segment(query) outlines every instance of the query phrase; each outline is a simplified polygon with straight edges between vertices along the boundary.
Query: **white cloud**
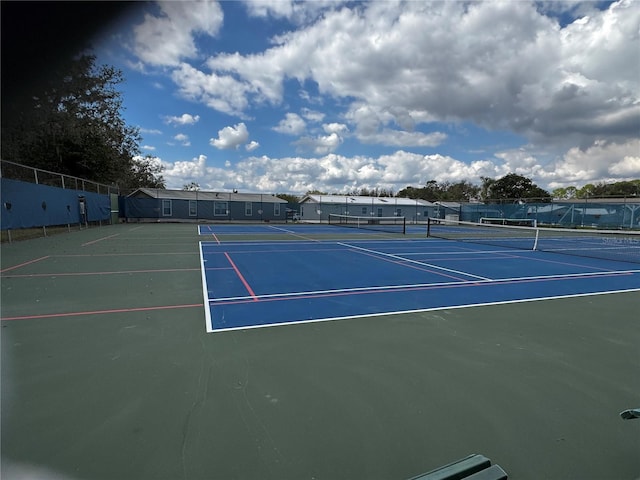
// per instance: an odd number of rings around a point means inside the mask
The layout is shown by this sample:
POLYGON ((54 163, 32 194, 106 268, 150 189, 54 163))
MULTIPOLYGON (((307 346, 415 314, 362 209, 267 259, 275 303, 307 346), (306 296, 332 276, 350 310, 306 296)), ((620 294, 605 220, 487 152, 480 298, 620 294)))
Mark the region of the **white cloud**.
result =
POLYGON ((171 77, 178 87, 178 93, 183 97, 189 100, 199 102, 218 111, 232 115, 236 115, 245 118, 243 112, 248 106, 248 93, 253 89, 248 82, 239 81, 229 75, 206 74, 186 63, 183 63, 171 73, 171 77))
POLYGON ((194 40, 194 34, 205 34, 214 37, 218 32, 222 24, 223 16, 222 10, 217 2, 207 0, 198 2, 176 1, 159 2, 157 14, 146 14, 143 22, 134 28, 134 37, 133 51, 143 63, 158 66, 177 66, 182 59, 196 57, 198 54, 194 40))
POLYGON ((306 128, 306 124, 304 120, 298 115, 294 113, 287 113, 285 116, 273 130, 279 133, 290 135, 299 135, 303 133, 306 128))
POLYGON ((249 152, 256 150, 260 145, 259 143, 255 141, 252 141, 245 145, 245 149, 249 152))
POLYGON ((221 130, 218 131, 218 139, 210 138, 210 144, 219 149, 236 149, 241 145, 247 142, 249 135, 248 131, 244 123, 240 123, 232 127, 230 126, 225 127, 221 130))
POLYGON ((335 151, 343 141, 343 137, 334 132, 327 135, 323 135, 316 137, 304 137, 295 142, 295 144, 303 148, 312 150, 315 155, 323 155, 335 151))
POLYGON ((140 133, 144 134, 153 135, 159 135, 163 132, 157 129, 152 129, 140 128, 140 133))
POLYGON ((173 137, 173 138, 183 146, 190 146, 191 144, 188 136, 184 134, 178 134, 173 137))
POLYGON ((319 123, 320 122, 324 119, 325 115, 323 112, 321 112, 307 108, 302 108, 301 111, 301 115, 307 120, 311 122, 319 123))
POLYGON ((243 0, 249 14, 256 17, 263 17, 284 18, 296 23, 302 23, 309 22, 319 17, 324 10, 338 8, 346 1, 342 0, 323 0, 305 1, 283 0, 243 0))
POLYGON ((334 133, 343 136, 349 132, 347 125, 339 123, 331 123, 327 124, 323 124, 322 127, 325 132, 329 134, 334 133))
POLYGON ((205 188, 238 188, 245 191, 304 193, 309 190, 317 189, 331 193, 344 193, 362 188, 391 190, 396 192, 408 186, 421 186, 430 180, 454 182, 468 181, 479 186, 481 177, 498 178, 512 172, 530 178, 539 186, 550 191, 561 186, 573 186, 580 187, 587 183, 596 183, 601 179, 616 181, 640 178, 640 159, 639 155, 640 139, 626 144, 596 144, 586 151, 574 150, 570 151, 554 165, 544 164, 534 152, 525 148, 501 152, 494 157, 468 163, 449 156, 437 154, 425 155, 399 150, 387 155, 373 156, 343 156, 331 152, 315 157, 290 157, 274 158, 264 155, 259 157, 251 156, 234 163, 227 160, 224 168, 207 167, 204 154, 190 161, 162 162, 165 167, 163 174, 169 188, 181 188, 184 184, 195 181, 205 188), (608 159, 609 168, 600 168, 603 156, 608 159))
POLYGON ((554 188, 564 186, 574 186, 579 187, 587 183, 610 182, 640 178, 640 139, 634 139, 627 142, 617 143, 613 142, 597 141, 587 149, 573 148, 567 151, 561 159, 540 172, 540 177, 554 188))
POLYGON ((424 185, 427 180, 448 181, 453 182, 479 178, 483 176, 495 177, 500 168, 492 161, 476 162, 470 165, 450 157, 439 155, 426 156, 400 150, 392 154, 375 157, 363 156, 345 156, 332 153, 317 157, 293 157, 273 158, 266 156, 244 158, 237 163, 225 162, 225 168, 207 167, 207 156, 201 155, 189 161, 162 162, 165 168, 163 175, 167 181, 168 188, 179 188, 192 181, 199 183, 204 189, 221 188, 236 188, 246 191, 304 193, 309 190, 316 189, 333 193, 344 193, 359 188, 382 188, 396 192, 409 185, 415 186, 424 185))
MULTIPOLYGON (((249 54, 220 52, 194 67, 185 60, 198 57, 193 40, 194 33, 216 34, 223 14, 213 15, 209 27, 201 25, 202 20, 188 13, 178 21, 181 5, 163 4, 160 13, 148 18, 136 33, 140 59, 150 64, 171 66, 171 76, 182 97, 246 121, 253 110, 267 105, 288 106, 284 85, 297 80, 300 84, 295 101, 303 99, 308 107, 286 115, 273 130, 280 133, 304 137, 294 143, 316 157, 251 157, 229 165, 220 177, 237 188, 303 192, 311 188, 337 192, 357 186, 399 189, 407 185, 422 185, 426 180, 479 182, 479 176, 499 177, 512 171, 526 176, 544 188, 640 177, 638 131, 640 112, 640 79, 637 74, 638 31, 640 3, 627 0, 614 2, 601 12, 602 5, 588 2, 376 2, 334 5, 275 0, 248 3, 250 15, 289 19, 299 26, 273 38, 271 48, 249 54), (519 134, 528 142, 524 147, 487 153, 487 157, 469 164, 446 155, 425 155, 405 151, 411 147, 432 149, 448 140, 446 127, 464 125, 519 134), (342 156, 335 153, 346 137, 364 144, 397 147, 396 153, 382 156, 342 156), (564 26, 546 12, 563 12, 573 23, 564 26), (340 122, 330 123, 319 109, 322 104, 335 106, 330 118, 340 122)), ((210 144, 220 149, 255 148, 243 123, 220 130, 210 144)))
POLYGON ((180 116, 165 116, 165 123, 174 125, 175 126, 193 125, 199 121, 200 117, 199 115, 192 115, 186 113, 180 116))
POLYGON ((148 151, 155 151, 156 149, 156 147, 154 146, 148 145, 144 145, 140 148, 143 150, 148 151))
MULTIPOLYGON (((590 15, 563 28, 529 2, 371 2, 358 7, 327 10, 316 22, 274 38, 274 46, 266 51, 249 55, 221 54, 210 58, 207 65, 215 72, 235 75, 238 82, 246 84, 240 94, 255 101, 281 103, 284 78, 315 81, 321 94, 341 99, 351 99, 380 116, 376 119, 354 118, 356 135, 378 144, 370 130, 394 123, 403 130, 411 133, 416 123, 428 118, 440 122, 469 121, 488 129, 507 129, 523 134, 539 144, 556 143, 566 149, 568 140, 584 147, 602 136, 624 139, 637 134, 637 121, 640 111, 637 63, 628 59, 637 57, 637 25, 640 18, 640 3, 622 0, 603 11, 590 9, 590 15)), ((252 11, 273 15, 281 7, 280 15, 288 15, 293 4, 263 4, 252 11)), ((436 139, 410 135, 405 137, 410 145, 435 144, 436 139)))

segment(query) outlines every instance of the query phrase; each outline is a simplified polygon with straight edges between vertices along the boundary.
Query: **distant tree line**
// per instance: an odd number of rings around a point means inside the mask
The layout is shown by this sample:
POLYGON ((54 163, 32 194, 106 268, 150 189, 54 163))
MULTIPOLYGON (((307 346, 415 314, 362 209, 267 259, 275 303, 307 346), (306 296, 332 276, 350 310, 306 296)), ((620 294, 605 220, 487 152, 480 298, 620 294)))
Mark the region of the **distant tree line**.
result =
POLYGON ((553 189, 553 197, 559 199, 564 199, 598 197, 640 197, 640 179, 635 180, 616 182, 611 184, 599 183, 595 185, 590 183, 585 185, 581 188, 577 188, 573 186, 562 188, 553 189))
MULTIPOLYGON (((610 183, 587 184, 580 188, 568 187, 554 189, 551 194, 538 186, 529 178, 514 173, 510 173, 498 179, 486 177, 481 177, 481 185, 475 185, 467 181, 454 182, 430 180, 422 187, 407 186, 395 195, 389 190, 376 188, 372 189, 363 188, 352 192, 347 195, 383 197, 396 197, 427 200, 431 202, 440 201, 481 201, 489 203, 496 203, 507 201, 521 200, 543 202, 549 202, 555 199, 580 199, 594 197, 640 197, 640 179, 610 183)), ((298 203, 302 198, 289 194, 277 194, 278 197, 286 200, 291 203, 298 203)), ((317 190, 310 190, 305 194, 328 195, 328 193, 317 190)))
POLYGON ((427 200, 432 202, 437 201, 463 201, 480 200, 488 202, 522 199, 534 199, 545 202, 551 200, 551 195, 545 190, 533 183, 531 179, 514 173, 509 173, 503 177, 496 179, 481 177, 482 185, 475 185, 467 181, 453 183, 449 182, 438 182, 434 180, 428 181, 424 187, 413 187, 409 186, 398 192, 398 196, 403 197, 427 200))
POLYGON ((125 189, 144 187, 163 188, 165 184, 161 173, 163 169, 153 162, 151 157, 141 158, 139 144, 141 140, 138 128, 127 125, 122 116, 122 95, 117 86, 124 81, 122 71, 110 66, 97 66, 94 55, 82 54, 59 63, 54 70, 48 71, 44 81, 39 83, 36 91, 29 91, 27 95, 15 96, 3 91, 2 102, 2 137, 1 154, 3 159, 30 166, 108 184, 113 184, 125 189))

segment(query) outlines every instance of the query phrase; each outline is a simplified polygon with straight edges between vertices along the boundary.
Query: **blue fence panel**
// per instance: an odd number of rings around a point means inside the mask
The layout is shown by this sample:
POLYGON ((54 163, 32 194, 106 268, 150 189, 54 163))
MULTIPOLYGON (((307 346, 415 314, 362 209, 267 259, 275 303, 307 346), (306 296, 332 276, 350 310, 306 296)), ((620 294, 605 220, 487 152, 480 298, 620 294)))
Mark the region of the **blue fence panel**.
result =
POLYGON ((640 228, 640 201, 601 202, 594 200, 577 200, 573 202, 525 203, 493 204, 463 204, 460 220, 478 222, 482 218, 525 219, 535 219, 538 225, 545 225, 569 227, 592 227, 602 229, 633 228, 640 228))
POLYGON ((0 195, 1 205, 0 225, 2 230, 38 227, 44 226, 74 224, 81 223, 80 208, 80 197, 84 197, 86 207, 87 221, 97 221, 110 220, 111 207, 109 195, 30 183, 12 179, 2 178, 0 195))

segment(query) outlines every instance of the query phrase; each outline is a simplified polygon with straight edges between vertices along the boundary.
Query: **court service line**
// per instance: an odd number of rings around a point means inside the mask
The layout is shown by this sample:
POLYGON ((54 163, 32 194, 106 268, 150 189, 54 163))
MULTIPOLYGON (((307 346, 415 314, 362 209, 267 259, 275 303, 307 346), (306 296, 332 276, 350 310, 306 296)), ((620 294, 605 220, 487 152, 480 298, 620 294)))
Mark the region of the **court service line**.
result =
POLYGON ((284 322, 223 328, 213 328, 207 333, 215 333, 228 331, 253 329, 310 323, 315 323, 342 320, 358 319, 376 317, 384 317, 394 315, 418 313, 479 307, 504 305, 535 302, 539 301, 567 299, 594 296, 635 292, 640 290, 639 288, 611 291, 590 293, 559 295, 555 296, 490 302, 482 303, 432 307, 418 309, 402 310, 378 313, 361 314, 338 317, 331 317, 315 319, 299 320, 293 320, 288 322, 284 322))
POLYGON ((0 318, 0 321, 6 321, 25 320, 50 318, 71 317, 96 315, 120 313, 127 313, 147 311, 166 310, 188 308, 203 307, 202 302, 197 304, 169 305, 160 306, 144 307, 122 308, 118 309, 100 310, 59 313, 42 314, 8 317, 4 317, 0 318))
POLYGON ((387 256, 399 260, 410 263, 413 263, 438 270, 446 271, 447 272, 466 276, 467 277, 476 278, 485 281, 490 281, 493 279, 489 278, 480 276, 457 270, 447 268, 415 260, 405 258, 401 256, 382 252, 352 245, 346 243, 338 242, 338 244, 346 247, 371 253, 372 254, 383 256, 387 256))
POLYGON ((225 255, 227 259, 233 268, 236 274, 239 278, 249 293, 251 297, 254 301, 258 301, 259 299, 258 298, 252 289, 231 258, 227 252, 224 252, 225 255))
POLYGON ((82 244, 81 246, 86 246, 91 245, 104 240, 115 237, 121 235, 118 233, 116 234, 115 234, 107 236, 82 244))
MULTIPOLYGON (((528 277, 515 277, 491 280, 447 282, 393 285, 320 290, 269 294, 258 295, 258 299, 263 301, 277 299, 292 299, 304 297, 343 295, 389 292, 443 288, 508 284, 527 283, 547 281, 556 281, 576 279, 588 279, 596 277, 640 274, 640 270, 632 270, 628 271, 606 272, 593 272, 569 274, 532 276, 528 277)), ((224 303, 245 302, 249 300, 255 300, 253 296, 239 296, 235 297, 208 298, 209 305, 224 303)))
POLYGON ((4 273, 4 272, 12 270, 43 260, 50 258, 50 254, 42 257, 25 262, 17 265, 0 270, 0 273, 4 273))

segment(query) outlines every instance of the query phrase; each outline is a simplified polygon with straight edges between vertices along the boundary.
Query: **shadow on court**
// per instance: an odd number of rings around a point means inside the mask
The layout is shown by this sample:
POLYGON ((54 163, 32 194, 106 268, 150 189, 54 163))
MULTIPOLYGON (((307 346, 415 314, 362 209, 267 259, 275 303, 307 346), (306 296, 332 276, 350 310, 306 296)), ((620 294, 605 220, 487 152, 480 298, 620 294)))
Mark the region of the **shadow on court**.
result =
POLYGON ((637 325, 640 297, 638 292, 375 317, 206 334, 197 229, 195 225, 123 224, 2 246, 2 478, 21 472, 64 479, 251 479, 255 478, 406 479, 472 453, 481 453, 499 463, 512 479, 632 479, 640 477, 640 423, 620 420, 619 411, 640 406, 640 330, 637 325))

